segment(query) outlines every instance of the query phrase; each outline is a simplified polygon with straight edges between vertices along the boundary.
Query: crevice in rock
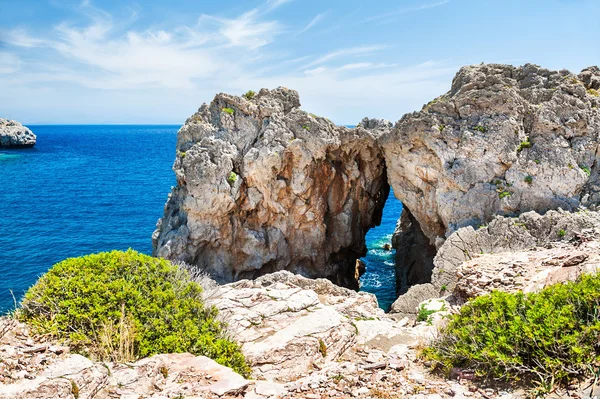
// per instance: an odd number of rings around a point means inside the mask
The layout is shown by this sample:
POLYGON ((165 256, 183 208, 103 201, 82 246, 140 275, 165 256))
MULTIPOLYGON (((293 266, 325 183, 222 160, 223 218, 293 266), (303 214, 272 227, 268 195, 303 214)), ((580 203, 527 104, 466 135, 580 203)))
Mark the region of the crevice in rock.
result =
POLYGON ((433 260, 436 254, 436 248, 430 242, 423 232, 418 222, 414 217, 409 209, 404 205, 403 210, 392 239, 392 245, 396 250, 396 288, 398 296, 406 293, 411 286, 419 284, 423 284, 431 282, 431 278, 434 265, 433 260))

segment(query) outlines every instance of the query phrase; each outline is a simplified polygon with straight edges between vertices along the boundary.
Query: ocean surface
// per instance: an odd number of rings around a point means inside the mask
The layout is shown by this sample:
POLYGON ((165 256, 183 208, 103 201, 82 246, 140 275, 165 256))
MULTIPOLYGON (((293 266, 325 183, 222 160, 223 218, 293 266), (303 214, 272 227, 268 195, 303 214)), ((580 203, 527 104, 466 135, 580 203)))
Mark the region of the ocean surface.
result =
MULTIPOLYGON (((176 182, 171 168, 175 157, 176 132, 180 126, 87 125, 39 126, 29 125, 39 139, 34 149, 0 150, 0 314, 11 310, 26 290, 54 264, 66 258, 115 249, 123 250, 131 248, 147 254, 151 253, 151 236, 157 220, 162 216, 164 205, 171 187, 176 182)), ((365 259, 367 271, 361 280, 361 289, 376 294, 382 308, 386 309, 394 298, 394 284, 393 251, 384 251, 383 244, 389 241, 401 209, 401 204, 390 195, 384 211, 382 225, 369 231, 367 238, 368 253, 365 259)))

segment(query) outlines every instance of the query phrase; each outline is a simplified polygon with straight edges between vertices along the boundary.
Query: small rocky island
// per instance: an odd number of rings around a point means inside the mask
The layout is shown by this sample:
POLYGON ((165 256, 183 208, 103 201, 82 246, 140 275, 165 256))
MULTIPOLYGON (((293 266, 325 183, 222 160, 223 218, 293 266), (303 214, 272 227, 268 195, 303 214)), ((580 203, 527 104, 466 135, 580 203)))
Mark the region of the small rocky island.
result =
POLYGON ((16 121, 3 118, 0 118, 0 148, 32 148, 36 143, 36 135, 28 128, 16 121))

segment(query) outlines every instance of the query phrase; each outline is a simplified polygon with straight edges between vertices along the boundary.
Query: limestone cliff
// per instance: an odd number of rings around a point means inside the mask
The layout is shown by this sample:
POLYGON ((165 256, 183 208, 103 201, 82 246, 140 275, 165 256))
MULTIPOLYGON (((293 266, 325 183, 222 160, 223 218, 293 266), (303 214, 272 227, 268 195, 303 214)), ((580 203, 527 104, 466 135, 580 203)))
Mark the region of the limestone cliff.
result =
POLYGON ((2 118, 0 118, 0 148, 22 148, 33 147, 36 142, 36 136, 26 127, 15 121, 2 118))
POLYGON ((392 127, 388 122, 365 119, 354 129, 337 126, 326 119, 301 111, 297 92, 288 89, 264 90, 251 98, 220 94, 185 122, 178 135, 177 155, 174 167, 178 183, 171 194, 153 238, 155 255, 198 265, 222 282, 251 278, 284 269, 310 277, 326 277, 341 285, 356 288, 359 272, 354 261, 365 253, 364 236, 368 229, 378 223, 390 184, 405 210, 394 241, 397 252, 397 286, 403 293, 408 287, 435 279, 434 255, 448 237, 461 227, 482 225, 498 215, 512 216, 533 210, 543 214, 552 209, 577 210, 581 205, 594 210, 600 202, 599 148, 600 138, 600 68, 589 67, 576 76, 567 71, 552 71, 530 64, 523 66, 483 65, 463 67, 453 80, 451 90, 428 104, 420 111, 405 115, 392 127))
POLYGON ((382 208, 389 190, 386 177, 383 156, 376 143, 377 137, 390 125, 367 120, 355 129, 337 126, 328 120, 301 110, 297 92, 283 87, 271 91, 263 89, 251 99, 223 94, 217 95, 210 105, 203 105, 178 132, 177 155, 174 167, 178 185, 173 189, 165 208, 165 216, 159 223, 153 238, 155 255, 171 259, 178 259, 201 267, 222 282, 254 277, 280 270, 288 270, 309 277, 326 277, 341 285, 357 288, 356 259, 364 255, 366 250, 364 238, 368 229, 380 222, 382 208))
POLYGON ((379 142, 385 157, 389 183, 414 220, 410 225, 411 229, 401 229, 394 241, 403 261, 397 264, 398 279, 408 275, 408 281, 399 281, 398 287, 422 283, 422 269, 431 269, 431 261, 427 259, 417 262, 424 250, 423 234, 438 248, 451 233, 464 226, 475 226, 488 222, 496 215, 515 215, 532 210, 543 213, 551 209, 575 210, 582 205, 594 209, 600 201, 600 186, 598 161, 600 137, 600 70, 596 67, 587 68, 577 76, 567 71, 552 71, 528 64, 522 67, 492 64, 463 67, 455 76, 450 91, 427 104, 421 111, 405 115, 379 142))

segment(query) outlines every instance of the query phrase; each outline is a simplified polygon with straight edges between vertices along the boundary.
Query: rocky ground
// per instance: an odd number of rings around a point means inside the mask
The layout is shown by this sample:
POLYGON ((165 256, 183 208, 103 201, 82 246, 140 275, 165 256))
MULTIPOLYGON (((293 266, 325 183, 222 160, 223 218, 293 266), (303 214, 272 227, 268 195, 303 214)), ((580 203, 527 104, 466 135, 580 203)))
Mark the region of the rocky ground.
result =
MULTIPOLYGON (((528 396, 524 390, 475 385, 473 370, 454 370, 451 380, 431 373, 430 365, 418 359, 419 350, 436 335, 436 330, 457 307, 450 298, 429 300, 420 305, 436 311, 424 321, 394 318, 378 308, 374 296, 338 287, 325 279, 311 280, 286 272, 280 272, 252 281, 246 280, 222 286, 204 283, 207 303, 218 306, 221 316, 229 322, 228 330, 239 342, 253 370, 253 378, 248 380, 207 358, 188 354, 170 354, 158 355, 129 364, 93 361, 46 337, 34 336, 27 326, 8 318, 0 319, 0 398, 102 398, 178 398, 235 398, 260 399, 291 398, 321 399, 334 398, 516 398, 528 396)), ((562 263, 551 267, 575 267, 598 260, 598 241, 584 242, 581 252, 589 253, 588 259, 572 254, 570 247, 548 249, 549 253, 534 259, 537 263, 558 258, 562 263)), ((487 277, 484 271, 476 282, 464 271, 475 265, 467 264, 460 270, 459 289, 462 279, 478 287, 487 277)), ((583 386, 573 387, 573 392, 558 392, 555 397, 590 397, 583 386)))
POLYGON ((0 118, 0 148, 14 148, 33 147, 36 142, 36 136, 26 127, 15 121, 2 118, 0 118))

